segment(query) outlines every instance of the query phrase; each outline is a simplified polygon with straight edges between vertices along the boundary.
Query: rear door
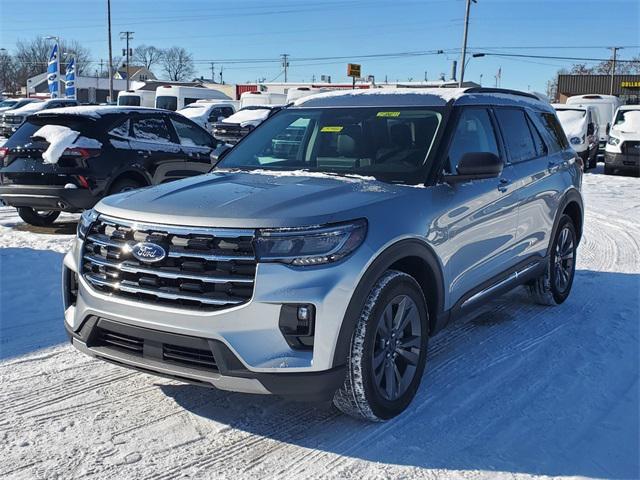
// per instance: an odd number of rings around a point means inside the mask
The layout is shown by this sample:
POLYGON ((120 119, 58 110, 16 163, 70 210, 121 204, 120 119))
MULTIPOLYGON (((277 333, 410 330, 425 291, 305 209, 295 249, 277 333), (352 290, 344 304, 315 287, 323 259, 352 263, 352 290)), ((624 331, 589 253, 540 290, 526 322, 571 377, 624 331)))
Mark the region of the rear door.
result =
POLYGON ((187 120, 172 116, 170 120, 180 144, 181 152, 184 163, 184 176, 193 176, 208 172, 211 168, 211 162, 210 155, 217 143, 213 137, 204 130, 198 126, 193 124, 187 120))
POLYGON ((153 184, 157 184, 185 177, 184 161, 178 140, 173 134, 172 128, 164 115, 158 114, 147 115, 139 114, 132 117, 131 139, 129 143, 137 158, 137 166, 145 170, 151 175, 153 184))
POLYGON ((501 157, 505 164, 501 177, 453 183, 446 190, 441 201, 446 201, 448 213, 446 217, 449 238, 444 259, 452 302, 456 302, 467 293, 493 281, 503 272, 513 266, 518 205, 517 192, 517 178, 504 153, 493 116, 490 110, 484 107, 466 107, 461 111, 448 153, 447 173, 455 173, 459 162, 465 153, 489 152, 501 157))
POLYGON ((562 173, 568 171, 570 161, 575 161, 574 154, 566 148, 566 136, 561 134, 562 130, 554 114, 549 112, 542 113, 520 108, 499 108, 496 112, 512 163, 520 180, 517 243, 516 251, 518 260, 524 262, 532 257, 545 256, 562 191, 562 173))

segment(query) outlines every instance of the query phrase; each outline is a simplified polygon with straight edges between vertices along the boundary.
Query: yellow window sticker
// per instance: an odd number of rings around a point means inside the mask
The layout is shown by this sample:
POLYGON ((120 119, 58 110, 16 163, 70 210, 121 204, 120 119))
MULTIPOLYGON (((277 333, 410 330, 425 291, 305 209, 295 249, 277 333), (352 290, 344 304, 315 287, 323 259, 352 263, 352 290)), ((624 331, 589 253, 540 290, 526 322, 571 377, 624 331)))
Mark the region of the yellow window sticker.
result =
POLYGON ((393 117, 391 118, 399 117, 401 112, 397 111, 382 111, 384 112, 379 112, 377 113, 377 117, 393 117))
POLYGON ((342 131, 344 127, 340 126, 324 126, 323 128, 322 126, 321 132, 330 133, 337 133, 342 131))

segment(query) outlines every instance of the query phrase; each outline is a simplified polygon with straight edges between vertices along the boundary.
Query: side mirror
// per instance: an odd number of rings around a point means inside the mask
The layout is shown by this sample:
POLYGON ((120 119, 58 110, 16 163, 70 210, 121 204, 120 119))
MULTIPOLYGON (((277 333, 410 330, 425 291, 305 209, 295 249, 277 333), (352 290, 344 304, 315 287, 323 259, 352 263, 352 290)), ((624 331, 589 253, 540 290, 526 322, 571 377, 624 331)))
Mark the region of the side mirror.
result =
POLYGON ((229 144, 222 143, 210 152, 210 159, 212 167, 213 168, 221 161, 232 148, 229 144))
POLYGON ((502 173, 503 163, 501 159, 495 154, 488 152, 471 152, 463 155, 457 167, 457 175, 448 175, 444 178, 450 182, 465 181, 475 179, 496 178, 502 173))

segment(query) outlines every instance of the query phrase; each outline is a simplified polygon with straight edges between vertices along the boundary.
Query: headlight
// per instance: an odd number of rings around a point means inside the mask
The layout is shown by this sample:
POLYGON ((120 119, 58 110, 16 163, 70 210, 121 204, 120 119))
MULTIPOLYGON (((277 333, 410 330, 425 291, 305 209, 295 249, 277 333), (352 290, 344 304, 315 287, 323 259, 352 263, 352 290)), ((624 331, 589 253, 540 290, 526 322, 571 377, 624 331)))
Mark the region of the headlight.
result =
POLYGON ((80 239, 84 240, 85 237, 91 226, 97 219, 99 215, 95 210, 91 209, 89 210, 85 210, 82 214, 79 222, 78 223, 77 234, 80 239))
POLYGON ((578 137, 571 137, 570 142, 571 144, 575 145, 579 145, 583 143, 584 141, 584 135, 582 138, 578 137))
POLYGON ((257 232, 255 243, 258 260, 262 262, 279 262, 299 266, 318 265, 338 261, 351 253, 361 245, 366 235, 367 223, 363 218, 355 221, 318 227, 261 229, 257 232))
POLYGON ((610 136, 607 142, 609 145, 616 146, 620 144, 620 140, 619 138, 610 136))

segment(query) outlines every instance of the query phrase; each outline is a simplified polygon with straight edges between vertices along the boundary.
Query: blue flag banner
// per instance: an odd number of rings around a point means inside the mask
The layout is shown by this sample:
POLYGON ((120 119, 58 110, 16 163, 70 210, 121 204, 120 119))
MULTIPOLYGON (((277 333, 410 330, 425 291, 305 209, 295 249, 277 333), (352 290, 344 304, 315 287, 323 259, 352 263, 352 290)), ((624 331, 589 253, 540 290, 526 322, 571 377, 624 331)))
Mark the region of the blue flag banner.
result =
POLYGON ((65 95, 67 98, 76 99, 75 78, 75 61, 72 56, 69 61, 66 68, 65 85, 65 95))
POLYGON ((50 95, 51 93, 51 98, 55 98, 59 97, 58 66, 58 59, 59 55, 57 43, 53 48, 50 55, 48 63, 47 74, 47 79, 50 95))

